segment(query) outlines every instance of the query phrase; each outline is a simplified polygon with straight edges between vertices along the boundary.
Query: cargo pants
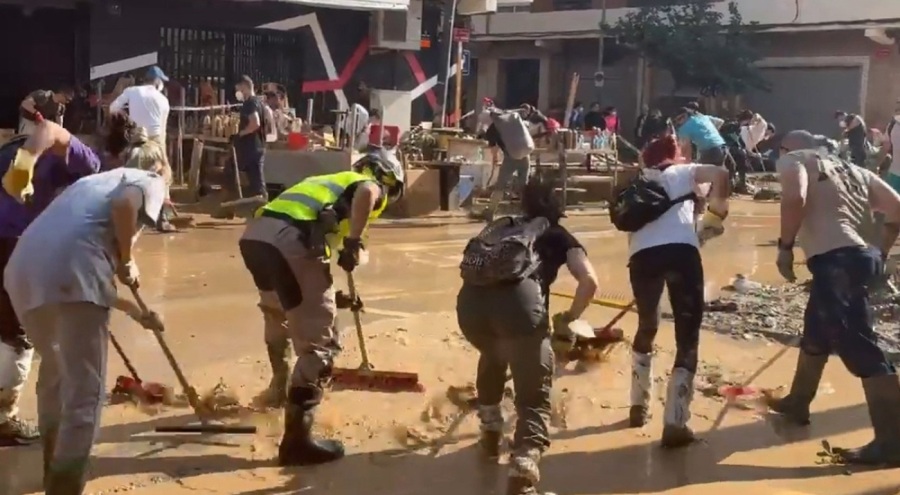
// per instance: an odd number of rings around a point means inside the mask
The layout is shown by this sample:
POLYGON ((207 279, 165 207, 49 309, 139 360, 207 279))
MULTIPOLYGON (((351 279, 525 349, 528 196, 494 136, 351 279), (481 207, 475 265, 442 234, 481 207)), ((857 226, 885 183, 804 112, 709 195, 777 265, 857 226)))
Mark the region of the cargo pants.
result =
POLYGON ((878 334, 874 330, 873 316, 869 302, 869 289, 883 272, 883 266, 878 249, 861 247, 844 247, 811 257, 806 263, 812 277, 809 299, 804 316, 804 327, 800 345, 801 349, 809 355, 818 356, 837 353, 850 373, 859 378, 871 378, 895 373, 894 366, 880 347, 878 334))
POLYGON ((56 439, 50 466, 64 468, 88 462, 94 440, 99 430, 102 407, 106 401, 106 380, 110 309, 86 302, 46 304, 25 313, 22 318, 25 330, 41 359, 38 369, 37 391, 38 426, 43 439, 56 439))
POLYGON ((323 381, 330 377, 334 359, 340 349, 339 336, 336 330, 336 304, 330 265, 320 257, 313 256, 303 241, 303 233, 295 226, 280 219, 261 217, 251 221, 239 243, 242 256, 260 294, 259 306, 264 314, 266 343, 271 344, 290 337, 297 359, 291 377, 291 386, 317 389, 320 397, 323 381))
POLYGON ((554 357, 550 343, 550 323, 541 288, 534 280, 528 279, 518 284, 496 287, 476 287, 464 285, 457 297, 457 320, 463 335, 480 353, 477 371, 476 385, 482 429, 488 431, 502 431, 503 423, 500 407, 507 379, 507 369, 511 371, 515 397, 515 405, 518 417, 514 436, 513 455, 519 457, 538 457, 549 447, 550 441, 548 428, 551 410, 551 394, 554 366, 554 357))

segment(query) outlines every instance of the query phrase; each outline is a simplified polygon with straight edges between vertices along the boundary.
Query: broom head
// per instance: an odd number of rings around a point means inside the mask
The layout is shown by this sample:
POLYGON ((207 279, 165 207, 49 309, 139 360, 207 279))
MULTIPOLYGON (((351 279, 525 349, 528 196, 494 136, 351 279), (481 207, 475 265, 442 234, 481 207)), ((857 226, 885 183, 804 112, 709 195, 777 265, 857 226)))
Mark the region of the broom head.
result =
POLYGON ((362 369, 334 368, 332 372, 331 387, 336 390, 360 390, 384 392, 388 393, 409 392, 421 393, 426 390, 419 380, 418 374, 408 372, 378 371, 362 369))
POLYGON ((133 400, 146 404, 163 404, 166 400, 166 391, 167 387, 161 384, 149 382, 146 383, 138 381, 131 377, 125 376, 119 376, 112 391, 113 395, 127 397, 133 400))

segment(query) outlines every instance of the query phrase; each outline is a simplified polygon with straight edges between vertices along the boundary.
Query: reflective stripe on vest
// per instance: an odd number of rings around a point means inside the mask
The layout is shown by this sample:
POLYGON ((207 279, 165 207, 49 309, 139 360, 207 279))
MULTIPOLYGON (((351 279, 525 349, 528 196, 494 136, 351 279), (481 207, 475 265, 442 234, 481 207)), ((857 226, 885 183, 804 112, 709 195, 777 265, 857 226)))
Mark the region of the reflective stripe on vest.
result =
POLYGON ((311 177, 291 187, 261 209, 284 214, 298 221, 313 221, 317 219, 320 212, 326 207, 335 203, 349 186, 359 182, 373 180, 368 176, 354 172, 340 172, 340 173, 311 177))

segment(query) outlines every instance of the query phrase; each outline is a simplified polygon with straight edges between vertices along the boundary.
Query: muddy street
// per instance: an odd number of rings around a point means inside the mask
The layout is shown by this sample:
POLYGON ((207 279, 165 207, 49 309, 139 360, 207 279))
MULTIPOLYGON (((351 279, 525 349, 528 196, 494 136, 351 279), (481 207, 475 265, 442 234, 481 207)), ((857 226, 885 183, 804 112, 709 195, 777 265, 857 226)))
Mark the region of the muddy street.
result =
MULTIPOLYGON (((452 221, 447 223, 386 222, 371 229, 371 262, 357 271, 357 286, 367 308, 363 321, 371 358, 378 369, 417 372, 426 388, 425 394, 336 391, 326 395, 319 427, 345 442, 349 454, 345 460, 313 469, 279 469, 273 463, 281 433, 280 412, 244 414, 238 420, 260 427, 258 435, 163 435, 152 433, 154 426, 193 422, 189 409, 148 410, 125 404, 106 407, 87 493, 181 494, 487 495, 501 492, 506 466, 486 463, 476 448, 478 422, 472 413, 450 428, 459 412, 440 398, 449 386, 466 384, 474 379, 476 356, 457 329, 454 312, 460 254, 468 238, 478 231, 478 224, 452 221), (427 422, 422 412, 432 408, 427 422)), ((839 446, 857 446, 869 441, 871 432, 861 386, 835 357, 830 360, 814 407, 811 427, 795 429, 762 412, 751 397, 729 407, 717 391, 724 385, 741 385, 783 347, 779 340, 763 331, 743 328, 739 311, 709 317, 700 345, 700 367, 691 425, 704 441, 678 453, 659 449, 664 382, 674 356, 674 341, 669 323, 659 333, 652 421, 645 429, 626 429, 631 351, 621 345, 597 369, 570 370, 555 383, 559 400, 566 408, 566 424, 553 430, 553 444, 542 464, 542 486, 561 495, 668 494, 791 495, 795 494, 892 495, 900 494, 900 469, 865 472, 821 462, 822 439, 839 446)), ((237 250, 240 224, 199 221, 196 228, 180 234, 148 234, 139 245, 143 298, 164 318, 170 344, 198 390, 225 383, 247 404, 270 379, 256 292, 237 250)), ((708 302, 726 294, 737 273, 764 286, 782 286, 774 266, 778 205, 735 200, 725 236, 712 241, 703 249, 708 302)), ((565 223, 583 243, 598 272, 601 298, 630 301, 625 236, 612 228, 604 215, 573 214, 565 223)), ((118 313, 111 327, 145 380, 177 383, 152 335, 118 313)), ((21 495, 41 492, 41 448, 0 449, 0 495, 21 495)), ((762 389, 789 385, 797 355, 793 348, 749 385, 762 389)), ((753 324, 788 336, 795 328, 784 319, 803 317, 783 292, 758 305, 785 305, 769 322, 753 324)), ((349 312, 339 319, 345 349, 337 365, 354 368, 360 361, 349 312)), ((617 310, 594 306, 586 315, 595 328, 605 325, 617 310)), ((117 355, 109 354, 108 388, 125 370, 117 355)), ((34 418, 34 371, 25 394, 23 416, 34 418)), ((637 319, 630 314, 620 323, 627 337, 634 334, 637 319)), ((553 289, 571 294, 575 282, 566 276, 553 289)), ((334 270, 337 287, 347 287, 341 273, 334 270)), ((809 278, 804 268, 797 267, 798 278, 809 278)))

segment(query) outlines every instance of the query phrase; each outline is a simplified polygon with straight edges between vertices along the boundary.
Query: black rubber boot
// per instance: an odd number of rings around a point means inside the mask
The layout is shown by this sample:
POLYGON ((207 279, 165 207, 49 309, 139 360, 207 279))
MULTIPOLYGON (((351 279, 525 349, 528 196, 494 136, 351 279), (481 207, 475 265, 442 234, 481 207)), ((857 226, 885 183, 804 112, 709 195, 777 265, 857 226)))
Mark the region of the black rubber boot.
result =
POLYGON ((63 466, 55 466, 51 467, 45 477, 45 495, 83 495, 86 483, 86 473, 88 464, 87 460, 69 462, 63 466))
POLYGON ((892 374, 862 380, 869 412, 875 436, 874 440, 861 448, 853 449, 836 449, 844 463, 877 466, 900 466, 900 385, 897 375, 892 374))
POLYGON ((278 465, 282 467, 316 465, 335 461, 344 457, 344 448, 341 442, 334 440, 314 440, 311 435, 314 422, 314 411, 321 400, 322 393, 321 389, 309 387, 295 387, 290 390, 288 403, 285 409, 285 431, 279 449, 278 465))
POLYGON ((59 429, 53 428, 46 431, 41 437, 43 461, 43 480, 45 491, 49 485, 50 468, 54 455, 57 437, 59 429))
POLYGON ((770 399, 766 401, 769 409, 782 415, 792 423, 802 426, 808 425, 810 421, 810 405, 816 395, 823 371, 828 359, 828 355, 813 356, 801 350, 799 354, 797 366, 789 394, 780 399, 770 399))
POLYGON ((499 458, 501 453, 501 448, 503 437, 503 432, 499 431, 483 430, 479 440, 479 445, 487 458, 494 459, 499 458))
POLYGON ((268 387, 262 397, 262 402, 265 407, 276 408, 284 407, 287 402, 290 377, 290 368, 289 343, 286 339, 285 341, 276 343, 267 343, 267 352, 272 372, 272 378, 268 387))

